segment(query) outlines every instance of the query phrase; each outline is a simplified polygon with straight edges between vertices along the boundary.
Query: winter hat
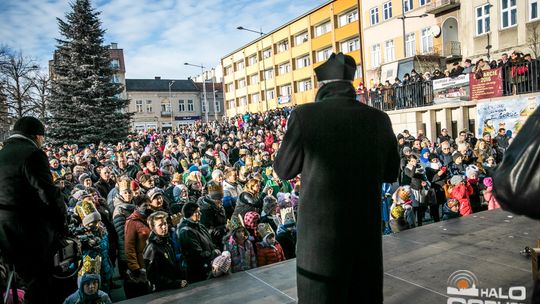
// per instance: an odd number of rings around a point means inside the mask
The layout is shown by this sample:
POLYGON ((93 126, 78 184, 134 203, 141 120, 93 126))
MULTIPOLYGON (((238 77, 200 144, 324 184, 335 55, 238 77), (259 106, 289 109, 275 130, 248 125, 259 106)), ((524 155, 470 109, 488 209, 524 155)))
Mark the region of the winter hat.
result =
POLYGON ((278 207, 278 203, 276 198, 274 196, 270 195, 268 196, 266 196, 263 201, 263 211, 262 211, 264 215, 270 215, 272 211, 276 209, 278 207))
POLYGON ((289 207, 291 206, 290 193, 287 193, 279 192, 277 195, 278 204, 280 207, 281 208, 289 207))
POLYGON ((452 156, 452 160, 455 162, 459 157, 463 158, 463 155, 459 152, 455 152, 452 156))
POLYGON ((71 196, 77 201, 81 200, 84 197, 89 195, 89 193, 87 191, 83 190, 75 190, 72 194, 71 196))
POLYGON ((409 147, 404 147, 403 149, 403 153, 413 152, 412 151, 410 147, 409 147))
POLYGON ((162 167, 166 167, 172 165, 172 164, 171 160, 168 159, 164 159, 162 162, 162 167))
POLYGON ((189 202, 187 203, 186 203, 182 209, 182 214, 183 214, 185 218, 190 218, 195 212, 199 207, 198 204, 189 202))
POLYGON ((463 176, 459 175, 455 175, 450 179, 450 183, 455 186, 456 185, 457 185, 463 181, 463 176))
POLYGON ((193 172, 199 171, 199 167, 195 165, 193 165, 189 167, 189 171, 190 173, 193 172))
POLYGON ((434 159, 438 159, 438 156, 436 154, 432 153, 428 156, 430 157, 428 158, 431 163, 434 159))
POLYGON ((259 214, 253 211, 249 211, 251 212, 247 212, 244 217, 244 223, 245 227, 250 229, 252 230, 256 230, 259 222, 260 216, 259 214))
POLYGON ((101 216, 97 210, 94 204, 91 200, 87 199, 83 199, 83 201, 79 203, 75 206, 75 210, 81 219, 84 226, 86 226, 92 223, 99 221, 101 221, 101 216))
POLYGON ((214 181, 210 181, 207 185, 208 194, 211 199, 216 200, 222 200, 224 195, 223 190, 223 186, 220 184, 214 181))
POLYGON ((79 182, 80 184, 84 184, 84 182, 86 179, 90 179, 90 175, 86 173, 84 173, 80 175, 78 181, 79 179, 79 182))
POLYGON ((45 127, 42 122, 38 119, 34 117, 29 116, 25 116, 18 119, 15 123, 13 130, 14 134, 31 135, 45 135, 45 127))
POLYGON ((147 192, 147 196, 152 200, 158 196, 158 195, 162 195, 163 197, 163 191, 160 189, 156 187, 151 189, 147 192))
POLYGON ((486 177, 485 179, 484 177, 483 184, 487 187, 493 187, 493 179, 490 177, 486 177))
POLYGON ((353 81, 356 69, 356 63, 352 56, 344 55, 341 51, 339 54, 332 53, 328 60, 321 65, 314 69, 317 77, 318 81, 341 80, 346 80, 353 81))
POLYGON ((469 179, 474 174, 475 174, 477 178, 479 174, 479 168, 475 165, 468 165, 466 169, 466 175, 469 179))
POLYGON ((130 188, 132 191, 136 191, 140 189, 140 187, 138 183, 134 180, 132 180, 130 184, 130 188))

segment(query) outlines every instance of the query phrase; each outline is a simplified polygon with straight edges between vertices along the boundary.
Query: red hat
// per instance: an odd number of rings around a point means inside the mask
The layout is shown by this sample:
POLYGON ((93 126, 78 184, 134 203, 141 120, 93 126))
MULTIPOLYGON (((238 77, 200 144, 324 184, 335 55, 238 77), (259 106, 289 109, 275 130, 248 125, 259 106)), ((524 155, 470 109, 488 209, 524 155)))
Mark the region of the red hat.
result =
POLYGON ((140 187, 138 183, 134 180, 132 180, 130 185, 130 189, 133 191, 135 191, 139 189, 140 189, 140 187))

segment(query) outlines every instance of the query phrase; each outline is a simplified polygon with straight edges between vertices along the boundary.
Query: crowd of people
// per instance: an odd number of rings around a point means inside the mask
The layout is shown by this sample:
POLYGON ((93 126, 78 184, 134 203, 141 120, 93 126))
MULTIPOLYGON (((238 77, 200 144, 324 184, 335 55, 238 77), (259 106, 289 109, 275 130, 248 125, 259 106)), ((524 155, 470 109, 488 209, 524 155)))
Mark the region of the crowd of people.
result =
POLYGON ((529 54, 524 54, 518 51, 513 51, 510 56, 504 52, 499 59, 490 61, 479 58, 474 62, 470 59, 463 60, 463 64, 457 61, 452 64, 452 68, 443 70, 437 68, 430 72, 419 73, 413 68, 410 73, 405 73, 402 79, 395 77, 393 84, 389 79, 383 83, 374 83, 370 89, 361 82, 357 88, 357 94, 360 101, 380 109, 387 110, 401 109, 429 105, 433 102, 433 88, 432 81, 448 77, 456 77, 462 75, 474 74, 474 78, 479 79, 483 77, 486 70, 500 68, 503 82, 503 95, 507 95, 529 93, 538 91, 540 87, 540 79, 539 74, 540 60, 529 54))
MULTIPOLYGON (((184 287, 188 284, 235 272, 242 271, 294 258, 296 243, 296 216, 301 185, 300 177, 284 181, 273 171, 273 163, 284 135, 291 108, 282 108, 259 114, 246 114, 207 124, 200 122, 171 131, 160 132, 150 131, 129 136, 123 143, 80 146, 67 144, 60 147, 44 146, 55 185, 60 189, 70 217, 69 232, 81 242, 84 266, 79 273, 79 289, 64 302, 77 303, 89 298, 99 298, 107 302, 112 289, 123 288, 126 297, 131 298, 161 290, 184 287), (123 284, 113 281, 117 268, 123 284)), ((499 207, 492 194, 492 173, 510 141, 504 129, 494 138, 488 133, 478 140, 464 129, 457 138, 451 138, 444 128, 434 143, 420 131, 415 138, 407 130, 397 135, 401 164, 399 179, 394 185, 384 185, 382 194, 384 231, 393 233, 423 225, 429 212, 429 221, 445 220, 499 207)))

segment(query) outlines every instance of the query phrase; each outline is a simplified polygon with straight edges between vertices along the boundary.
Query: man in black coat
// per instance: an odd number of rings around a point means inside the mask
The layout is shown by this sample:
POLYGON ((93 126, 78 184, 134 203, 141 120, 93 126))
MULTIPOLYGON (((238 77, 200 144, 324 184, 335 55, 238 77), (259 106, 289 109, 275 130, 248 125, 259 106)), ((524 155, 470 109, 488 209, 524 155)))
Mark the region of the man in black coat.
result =
POLYGON ((383 112, 356 101, 354 88, 351 82, 355 75, 356 65, 354 58, 341 54, 333 54, 327 62, 315 69, 319 81, 323 82, 316 96, 316 102, 300 106, 290 114, 287 130, 274 164, 276 173, 283 179, 289 180, 301 173, 302 185, 298 207, 297 240, 297 282, 299 303, 359 303, 362 295, 372 303, 383 303, 383 277, 380 192, 382 182, 396 182, 398 173, 399 159, 397 144, 388 115, 383 112), (362 142, 372 143, 370 149, 366 150, 362 142), (345 168, 339 164, 347 160, 345 168), (361 277, 368 277, 367 283, 361 277))
POLYGON ((0 249, 2 257, 9 263, 14 264, 16 271, 26 283, 27 289, 24 303, 49 303, 51 294, 53 239, 56 234, 64 230, 66 219, 66 207, 59 189, 53 183, 46 154, 40 148, 44 141, 44 125, 37 119, 33 117, 22 117, 14 125, 14 134, 5 142, 5 146, 0 152, 0 205, 0 249))

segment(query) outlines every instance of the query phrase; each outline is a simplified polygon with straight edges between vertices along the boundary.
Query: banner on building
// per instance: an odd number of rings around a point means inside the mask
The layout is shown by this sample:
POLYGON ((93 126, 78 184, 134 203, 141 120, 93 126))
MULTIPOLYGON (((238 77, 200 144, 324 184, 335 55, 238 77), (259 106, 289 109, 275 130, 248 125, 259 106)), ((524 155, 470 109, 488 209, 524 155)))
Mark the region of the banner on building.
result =
POLYGON ((433 81, 434 103, 442 103, 453 102, 466 101, 470 100, 470 96, 469 75, 461 75, 456 77, 450 77, 434 80, 433 81))
POLYGON ((175 116, 174 119, 176 121, 194 121, 201 120, 201 116, 175 116))
POLYGON ((512 132, 513 137, 518 133, 527 119, 535 110, 540 103, 540 96, 532 97, 513 98, 504 100, 480 102, 476 106, 478 123, 477 136, 481 137, 486 132, 490 133, 492 137, 496 136, 499 128, 503 128, 512 132))
POLYGON ((278 99, 278 104, 285 104, 290 102, 291 100, 290 96, 279 96, 278 99))
POLYGON ((502 78, 502 72, 501 68, 496 68, 498 69, 494 69, 483 71, 483 77, 477 80, 474 73, 469 74, 470 78, 470 84, 471 98, 472 100, 485 99, 490 98, 499 97, 503 95, 502 78))

